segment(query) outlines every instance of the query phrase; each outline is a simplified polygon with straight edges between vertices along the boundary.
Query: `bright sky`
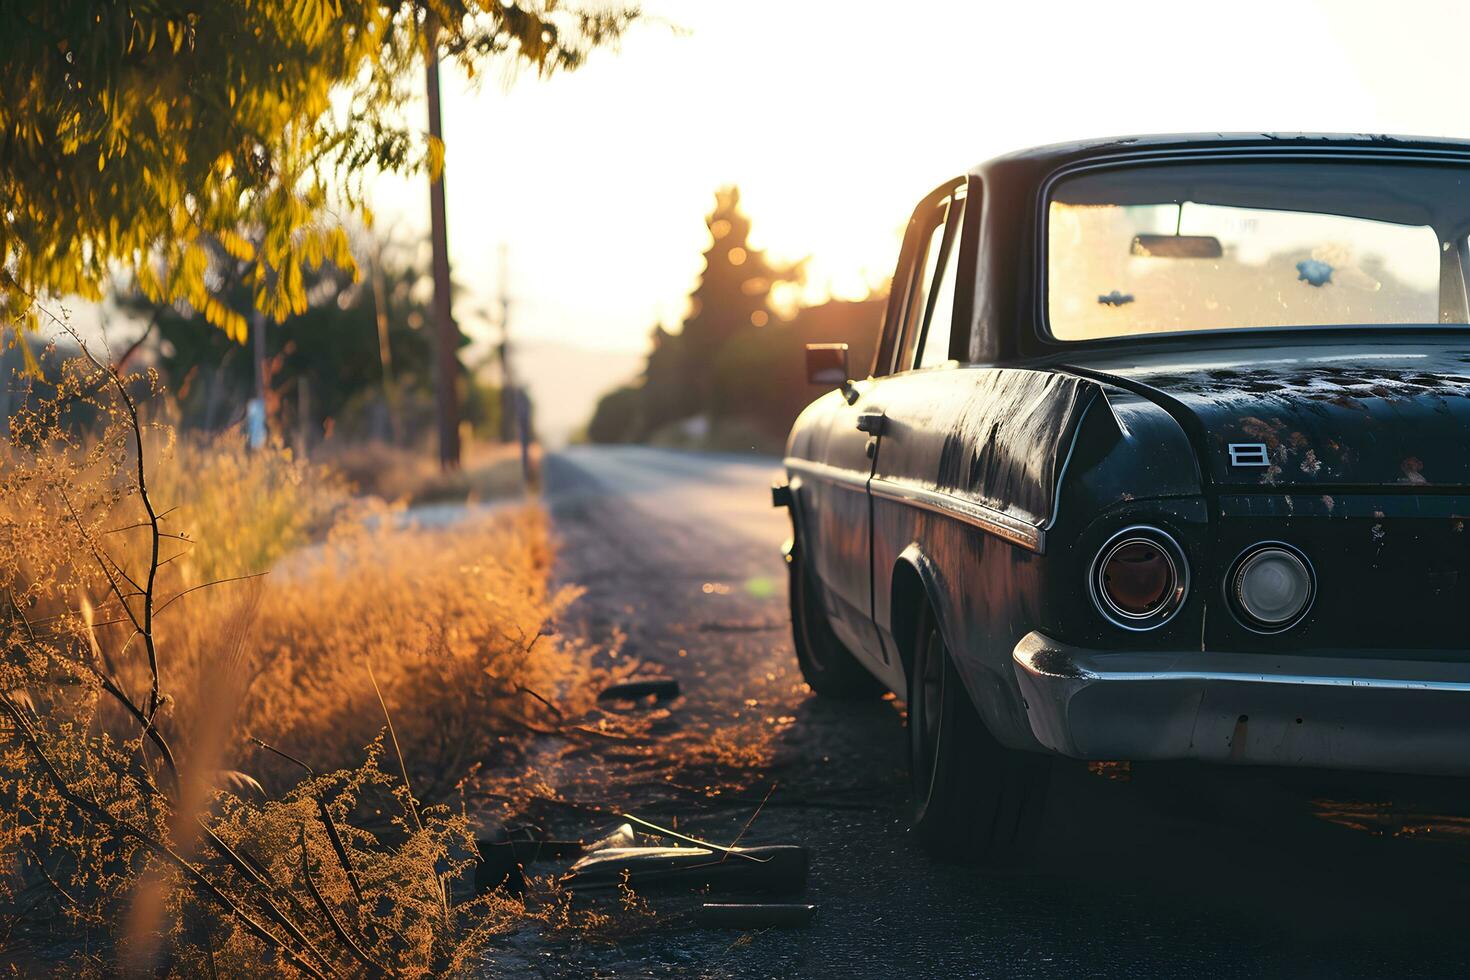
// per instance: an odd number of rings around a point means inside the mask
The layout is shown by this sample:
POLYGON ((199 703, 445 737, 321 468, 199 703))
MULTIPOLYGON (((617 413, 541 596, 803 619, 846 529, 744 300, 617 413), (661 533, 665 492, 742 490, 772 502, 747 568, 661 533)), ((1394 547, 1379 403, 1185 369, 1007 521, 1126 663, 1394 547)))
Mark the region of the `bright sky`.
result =
MULTIPOLYGON (((498 247, 509 243, 513 330, 523 338, 640 352, 655 321, 679 322, 707 242, 703 219, 720 184, 739 183, 757 243, 783 259, 811 255, 809 294, 854 296, 892 271, 898 231, 916 199, 944 178, 1008 149, 1077 138, 1151 132, 1258 129, 1470 135, 1464 92, 1463 44, 1470 31, 1470 9, 1451 2, 1348 3, 1234 2, 1213 4, 1064 2, 983 4, 977 2, 820 0, 647 0, 652 21, 636 29, 617 52, 600 52, 580 72, 545 80, 487 78, 478 89, 447 72, 444 115, 451 254, 456 277, 471 289, 456 313, 470 330, 497 290, 498 247)), ((424 184, 384 178, 373 194, 382 226, 422 229, 427 211, 424 184)))

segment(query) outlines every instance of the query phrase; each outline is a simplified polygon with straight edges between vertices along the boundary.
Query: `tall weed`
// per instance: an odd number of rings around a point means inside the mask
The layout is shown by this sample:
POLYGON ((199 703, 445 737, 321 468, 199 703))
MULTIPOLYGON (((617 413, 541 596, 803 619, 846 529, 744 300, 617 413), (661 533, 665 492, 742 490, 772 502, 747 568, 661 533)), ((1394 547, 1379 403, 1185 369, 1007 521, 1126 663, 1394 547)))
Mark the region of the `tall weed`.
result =
POLYGON ((525 507, 438 532, 405 528, 387 512, 354 502, 344 481, 278 447, 251 452, 233 437, 206 442, 176 438, 157 406, 151 379, 121 380, 94 362, 64 364, 55 385, 11 418, 11 438, 0 444, 0 869, 8 904, 54 929, 73 967, 99 970, 176 968, 188 973, 430 974, 469 964, 510 913, 503 903, 452 901, 475 851, 465 816, 433 803, 475 764, 507 759, 541 705, 528 691, 576 707, 589 699, 584 656, 548 631, 570 594, 547 587, 551 550, 544 514, 525 507), (385 707, 390 714, 407 769, 381 764, 385 707))

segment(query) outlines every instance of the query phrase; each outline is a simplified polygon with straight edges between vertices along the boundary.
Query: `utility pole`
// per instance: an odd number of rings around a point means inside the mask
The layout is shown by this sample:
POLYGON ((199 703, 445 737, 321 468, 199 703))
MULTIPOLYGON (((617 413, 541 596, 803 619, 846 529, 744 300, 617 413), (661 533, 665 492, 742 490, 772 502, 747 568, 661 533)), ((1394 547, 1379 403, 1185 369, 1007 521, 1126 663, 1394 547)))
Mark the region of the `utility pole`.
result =
POLYGON ((311 400, 309 375, 302 373, 296 378, 297 414, 296 454, 300 459, 307 459, 310 450, 312 422, 311 417, 311 400))
POLYGON ((527 492, 536 484, 530 451, 532 437, 529 399, 524 390, 516 384, 510 353, 510 314, 508 245, 502 243, 499 248, 499 290, 501 339, 499 353, 502 371, 502 409, 501 424, 502 438, 507 441, 514 437, 519 445, 523 485, 527 492))
POLYGON ((508 285, 508 244, 501 243, 498 250, 499 263, 498 278, 500 314, 500 339, 498 355, 501 369, 501 402, 500 433, 502 441, 509 442, 516 437, 516 388, 510 354, 510 338, 509 331, 510 301, 508 285))
MULTIPOLYGON (((432 270, 434 286, 435 350, 435 378, 440 466, 447 471, 460 467, 459 410, 457 388, 459 365, 457 353, 459 334, 452 317, 450 269, 447 245, 446 206, 443 167, 439 173, 430 175, 432 270)), ((426 19, 426 80, 430 137, 442 146, 439 68, 437 53, 438 21, 431 12, 426 19)))
MULTIPOLYGON (((0 327, 0 440, 10 438, 10 423, 11 385, 18 372, 12 368, 10 352, 12 345, 10 341, 10 327, 0 327)), ((25 343, 24 334, 17 330, 15 344, 25 343)))
POLYGON ((373 243, 372 280, 381 369, 381 375, 390 440, 397 445, 401 438, 398 419, 398 392, 394 382, 389 329, 388 303, 386 283, 382 265, 382 242, 375 238, 373 243))

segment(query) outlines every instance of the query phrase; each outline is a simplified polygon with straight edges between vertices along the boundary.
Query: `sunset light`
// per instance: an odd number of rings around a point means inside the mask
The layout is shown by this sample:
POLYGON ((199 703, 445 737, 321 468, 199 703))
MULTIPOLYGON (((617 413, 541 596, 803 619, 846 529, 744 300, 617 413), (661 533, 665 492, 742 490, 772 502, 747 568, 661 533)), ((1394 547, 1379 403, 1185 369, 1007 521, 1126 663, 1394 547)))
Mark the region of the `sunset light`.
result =
POLYGON ((0 6, 0 972, 19 977, 674 980, 1470 977, 1470 361, 1470 144, 1464 0, 1057 0, 1041 3, 904 0, 10 0, 0 6))
MULTIPOLYGON (((451 250, 471 297, 494 296, 497 245, 513 241, 511 272, 519 326, 532 336, 641 352, 655 321, 678 322, 706 240, 702 221, 717 185, 739 183, 757 244, 788 261, 810 256, 803 296, 856 298, 891 275, 912 186, 930 186, 991 156, 1025 146, 1097 135, 1180 131, 1380 131, 1454 134, 1464 113, 1444 113, 1431 94, 1455 88, 1453 40, 1470 30, 1470 12, 1450 2, 1414 6, 1387 20, 1346 14, 1377 9, 1372 4, 1245 2, 1182 23, 1177 3, 1133 3, 1126 15, 1100 4, 794 3, 766 0, 735 4, 659 0, 616 52, 597 52, 585 70, 545 81, 481 77, 474 88, 450 74, 445 102, 451 250), (518 145, 535 145, 534 156, 506 152, 518 145), (575 288, 565 289, 565 269, 577 269, 575 288), (1208 43, 1187 40, 1205 29, 1208 43)), ((373 192, 382 223, 412 225, 421 195, 418 187, 381 181, 373 192)))

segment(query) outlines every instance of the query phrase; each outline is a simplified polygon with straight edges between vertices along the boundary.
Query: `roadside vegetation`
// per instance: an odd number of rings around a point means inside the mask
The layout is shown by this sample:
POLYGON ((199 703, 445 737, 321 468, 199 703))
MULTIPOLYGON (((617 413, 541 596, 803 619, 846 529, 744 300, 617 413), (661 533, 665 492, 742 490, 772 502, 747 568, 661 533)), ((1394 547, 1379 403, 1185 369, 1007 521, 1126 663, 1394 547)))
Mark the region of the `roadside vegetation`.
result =
MULTIPOLYGON (((445 144, 418 129, 419 93, 437 90, 441 60, 472 77, 572 71, 640 19, 637 7, 599 2, 468 0, 224 0, 185 12, 168 5, 57 2, 18 9, 0 45, 0 750, 0 946, 11 969, 104 975, 445 975, 473 968, 496 937, 532 921, 553 933, 607 926, 551 881, 529 882, 524 898, 475 886, 477 830, 463 800, 494 801, 508 818, 549 793, 533 756, 547 738, 577 750, 608 746, 643 752, 653 723, 598 714, 593 695, 628 662, 593 669, 589 650, 555 632, 572 592, 550 586, 553 551, 544 514, 532 505, 481 510, 450 530, 407 526, 403 504, 483 500, 521 490, 516 457, 489 450, 456 472, 462 432, 487 445, 513 428, 490 363, 463 363, 446 263, 371 237, 370 180, 380 173, 422 173, 441 191, 445 144), (111 296, 110 310, 141 329, 115 363, 45 355, 37 338, 52 309, 111 296), (433 426, 447 474, 435 474, 415 452, 433 426)), ((622 912, 643 909, 626 891, 622 912)))
POLYGON ((472 962, 487 941, 529 913, 504 895, 473 899, 474 838, 455 784, 478 767, 509 766, 552 702, 568 717, 585 708, 594 688, 586 652, 554 635, 553 622, 574 593, 547 585, 552 554, 544 514, 534 507, 510 509, 443 531, 403 528, 391 508, 353 496, 345 479, 278 446, 251 452, 235 437, 177 437, 150 375, 121 376, 92 361, 77 358, 34 387, 0 447, 0 881, 6 946, 24 945, 38 963, 59 958, 69 970, 172 969, 193 976, 292 970, 309 975, 446 972, 472 962))
POLYGON ((381 440, 323 446, 314 457, 333 472, 345 478, 357 492, 393 504, 480 503, 521 497, 539 481, 540 449, 534 445, 530 448, 531 487, 527 486, 518 446, 505 443, 473 443, 466 448, 460 469, 445 471, 427 453, 381 440))
POLYGON ((802 265, 777 265, 750 244, 751 219, 741 210, 739 188, 725 187, 715 193, 715 206, 705 219, 710 241, 704 255, 704 270, 689 297, 689 313, 676 333, 656 325, 644 371, 634 382, 603 395, 587 428, 587 439, 600 443, 643 443, 670 447, 779 453, 796 416, 815 394, 805 380, 804 345, 810 343, 848 343, 850 369, 862 377, 872 362, 886 299, 886 287, 861 300, 836 300, 783 311, 775 299, 780 288, 802 281, 802 265))

